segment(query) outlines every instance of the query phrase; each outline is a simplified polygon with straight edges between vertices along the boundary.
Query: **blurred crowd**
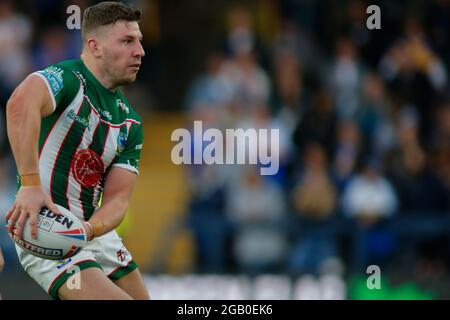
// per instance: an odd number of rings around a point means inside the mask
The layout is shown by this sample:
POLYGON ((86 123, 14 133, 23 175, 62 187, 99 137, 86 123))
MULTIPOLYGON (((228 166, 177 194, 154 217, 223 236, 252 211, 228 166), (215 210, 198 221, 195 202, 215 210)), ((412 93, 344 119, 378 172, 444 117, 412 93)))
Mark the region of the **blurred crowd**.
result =
POLYGON ((405 1, 381 2, 381 30, 367 30, 366 1, 276 1, 278 28, 272 41, 264 41, 256 29, 255 15, 244 5, 230 6, 226 21, 227 31, 220 44, 210 50, 203 73, 192 81, 185 102, 191 120, 203 120, 203 128, 275 128, 280 130, 280 171, 274 176, 261 176, 257 166, 207 165, 188 166, 192 195, 188 222, 197 238, 198 272, 279 272, 293 274, 331 272, 364 272, 369 264, 377 264, 388 270, 407 270, 414 273, 442 275, 450 266, 450 139, 449 34, 450 1, 416 2, 420 10, 407 12, 405 1))
MULTIPOLYGON (((372 263, 394 269, 404 268, 419 273, 443 274, 450 266, 450 4, 450 0, 416 1, 374 1, 381 6, 381 30, 368 30, 366 24, 368 3, 363 0, 332 1, 292 0, 226 1, 223 36, 210 46, 202 73, 187 75, 192 80, 185 92, 184 104, 178 108, 189 115, 189 125, 195 120, 203 120, 203 128, 234 128, 279 129, 280 170, 274 176, 261 176, 256 165, 187 165, 192 198, 186 216, 196 240, 197 272, 280 272, 294 274, 307 273, 361 271, 372 263), (264 18, 255 14, 255 6, 264 8, 264 18)), ((95 1, 1 0, 0 5, 0 103, 2 110, 0 121, 0 212, 4 213, 15 195, 14 165, 7 147, 4 113, 4 106, 12 90, 29 73, 65 59, 78 58, 81 47, 80 31, 64 29, 67 16, 64 9, 71 4, 79 5, 82 9, 95 1)), ((158 88, 159 78, 165 78, 164 59, 157 53, 168 52, 169 47, 160 50, 144 36, 144 47, 156 49, 145 56, 151 68, 142 70, 136 87, 140 88, 136 95, 148 102, 144 97, 158 88)), ((143 7, 147 3, 159 3, 162 8, 177 8, 168 2, 150 1, 127 1, 143 7)), ((200 1, 193 1, 192 10, 201 11, 200 1)), ((147 19, 142 23, 147 24, 158 20, 147 19)), ((194 36, 201 44, 202 34, 194 36)))

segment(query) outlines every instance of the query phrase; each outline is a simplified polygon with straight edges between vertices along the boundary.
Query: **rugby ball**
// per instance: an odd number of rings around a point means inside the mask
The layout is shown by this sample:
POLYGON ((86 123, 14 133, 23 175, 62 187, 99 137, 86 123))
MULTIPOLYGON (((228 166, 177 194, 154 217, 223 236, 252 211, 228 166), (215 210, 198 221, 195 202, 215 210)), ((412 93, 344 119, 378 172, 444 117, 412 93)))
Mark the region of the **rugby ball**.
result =
POLYGON ((57 260, 69 258, 77 254, 87 243, 87 236, 81 220, 64 207, 56 205, 61 214, 56 214, 45 207, 41 209, 38 216, 37 235, 37 239, 32 239, 30 231, 29 221, 28 219, 23 231, 23 237, 21 238, 14 234, 9 234, 17 245, 27 252, 38 257, 51 260, 57 260))

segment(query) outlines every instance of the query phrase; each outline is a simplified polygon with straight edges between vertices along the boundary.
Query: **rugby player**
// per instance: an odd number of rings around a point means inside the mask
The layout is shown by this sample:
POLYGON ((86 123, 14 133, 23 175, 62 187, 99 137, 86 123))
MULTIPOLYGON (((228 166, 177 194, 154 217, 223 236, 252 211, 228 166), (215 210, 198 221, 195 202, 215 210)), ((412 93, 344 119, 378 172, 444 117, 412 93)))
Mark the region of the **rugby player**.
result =
POLYGON ((14 90, 7 104, 7 132, 19 174, 19 187, 15 201, 6 216, 9 232, 15 232, 21 238, 25 223, 30 223, 32 238, 37 236, 37 213, 44 206, 59 214, 56 204, 63 206, 82 219, 88 235, 88 245, 76 255, 66 260, 54 261, 39 258, 24 251, 16 245, 17 254, 24 269, 35 281, 55 299, 149 299, 149 294, 136 263, 115 231, 124 217, 138 174, 138 167, 143 141, 143 130, 141 118, 132 107, 120 90, 120 86, 134 82, 145 53, 141 44, 142 36, 138 23, 141 17, 139 10, 118 2, 103 2, 85 9, 82 25, 83 49, 80 59, 63 61, 31 74, 14 90), (79 276, 80 285, 75 288, 67 285, 69 278, 79 276), (76 275, 69 271, 76 265, 80 271, 76 275), (102 205, 97 205, 102 194, 102 205))

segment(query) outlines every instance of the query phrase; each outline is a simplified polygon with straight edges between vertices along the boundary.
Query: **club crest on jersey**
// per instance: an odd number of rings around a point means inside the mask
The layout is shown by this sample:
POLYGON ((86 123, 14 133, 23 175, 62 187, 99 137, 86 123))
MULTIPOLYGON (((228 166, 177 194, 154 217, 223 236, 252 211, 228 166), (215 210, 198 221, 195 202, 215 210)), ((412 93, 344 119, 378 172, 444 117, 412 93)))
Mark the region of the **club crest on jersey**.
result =
POLYGON ((104 170, 104 165, 102 160, 100 156, 94 151, 90 149, 78 150, 74 157, 71 166, 71 170, 74 177, 76 181, 86 188, 90 188, 95 186, 99 184, 102 178, 104 170))
POLYGON ((118 136, 117 143, 117 154, 121 153, 124 149, 127 141, 127 134, 124 132, 120 132, 118 136))

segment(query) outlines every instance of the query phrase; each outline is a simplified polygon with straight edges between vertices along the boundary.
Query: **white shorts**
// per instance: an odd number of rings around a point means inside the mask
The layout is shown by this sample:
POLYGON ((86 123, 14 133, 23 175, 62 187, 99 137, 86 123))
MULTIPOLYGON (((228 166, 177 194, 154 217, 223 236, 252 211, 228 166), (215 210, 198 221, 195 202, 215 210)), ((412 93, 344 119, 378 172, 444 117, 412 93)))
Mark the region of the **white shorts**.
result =
POLYGON ((58 294, 59 289, 74 272, 73 266, 77 266, 79 270, 95 267, 102 269, 105 275, 114 281, 119 279, 137 268, 137 264, 133 260, 131 255, 122 243, 121 239, 114 230, 102 236, 94 239, 76 255, 70 258, 63 260, 48 260, 37 257, 26 252, 16 245, 16 250, 21 264, 25 271, 45 290, 55 299, 59 299, 58 294))

